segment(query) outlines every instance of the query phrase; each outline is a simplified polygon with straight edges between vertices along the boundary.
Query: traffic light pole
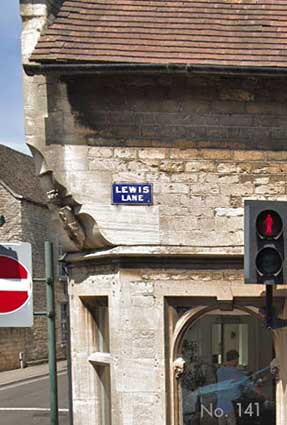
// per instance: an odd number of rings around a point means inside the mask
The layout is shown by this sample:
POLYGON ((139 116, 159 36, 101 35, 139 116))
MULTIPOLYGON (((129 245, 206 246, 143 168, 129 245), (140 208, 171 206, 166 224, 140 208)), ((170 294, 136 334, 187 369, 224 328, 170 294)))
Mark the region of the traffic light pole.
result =
POLYGON ((49 365, 50 389, 50 411, 51 425, 58 425, 59 421, 58 414, 58 399, 57 376, 56 347, 55 311, 54 284, 53 250, 52 242, 46 241, 45 240, 45 263, 46 277, 47 299, 47 308, 48 330, 48 343, 49 365))
POLYGON ((266 324, 267 329, 272 329, 273 327, 273 286, 271 285, 266 285, 266 296, 265 300, 266 300, 265 306, 266 324))

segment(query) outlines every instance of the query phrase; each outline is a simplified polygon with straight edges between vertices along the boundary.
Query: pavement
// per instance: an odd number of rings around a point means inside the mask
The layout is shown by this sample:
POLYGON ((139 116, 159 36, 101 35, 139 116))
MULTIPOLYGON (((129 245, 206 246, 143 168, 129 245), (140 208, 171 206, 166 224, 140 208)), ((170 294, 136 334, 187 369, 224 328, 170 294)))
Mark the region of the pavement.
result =
MULTIPOLYGON (((49 374, 48 364, 46 363, 41 365, 31 366, 21 369, 16 369, 8 371, 0 372, 0 388, 9 385, 21 382, 29 381, 35 379, 42 377, 48 376, 49 374)), ((57 362, 57 370, 58 374, 62 372, 67 372, 67 363, 65 360, 57 362)))

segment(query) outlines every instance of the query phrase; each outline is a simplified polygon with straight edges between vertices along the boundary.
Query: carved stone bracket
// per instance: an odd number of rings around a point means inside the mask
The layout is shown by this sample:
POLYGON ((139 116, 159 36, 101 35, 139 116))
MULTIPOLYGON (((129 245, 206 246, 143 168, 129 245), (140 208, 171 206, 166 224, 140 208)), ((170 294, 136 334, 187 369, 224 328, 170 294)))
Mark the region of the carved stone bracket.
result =
POLYGON ((49 169, 42 153, 34 147, 31 148, 36 164, 37 175, 39 175, 42 187, 47 195, 49 208, 58 216, 64 230, 70 241, 72 241, 77 250, 84 250, 113 247, 114 245, 111 243, 102 235, 96 222, 92 216, 86 213, 83 214, 79 213, 81 206, 73 197, 72 195, 67 193, 67 189, 56 180, 54 173, 49 169))

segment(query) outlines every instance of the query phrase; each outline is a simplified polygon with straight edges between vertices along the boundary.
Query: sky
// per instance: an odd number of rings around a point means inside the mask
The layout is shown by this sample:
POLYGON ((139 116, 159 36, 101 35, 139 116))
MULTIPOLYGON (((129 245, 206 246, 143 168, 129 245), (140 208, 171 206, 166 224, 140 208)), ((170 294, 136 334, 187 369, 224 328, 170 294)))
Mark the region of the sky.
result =
POLYGON ((21 20, 19 10, 19 0, 1 0, 0 28, 0 144, 4 144, 12 148, 28 154, 31 153, 25 144, 24 139, 24 115, 23 98, 22 77, 21 54, 21 20))

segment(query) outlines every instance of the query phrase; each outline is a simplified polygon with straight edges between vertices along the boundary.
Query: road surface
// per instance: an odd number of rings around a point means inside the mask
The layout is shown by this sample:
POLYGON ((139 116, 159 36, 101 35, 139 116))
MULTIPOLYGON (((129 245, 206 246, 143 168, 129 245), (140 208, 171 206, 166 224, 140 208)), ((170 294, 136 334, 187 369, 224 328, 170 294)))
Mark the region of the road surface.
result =
MULTIPOLYGON (((0 425, 50 425, 49 398, 49 381, 48 377, 39 377, 26 382, 21 382, 5 386, 0 388, 0 425)), ((59 413, 59 425, 68 425, 68 394, 67 375, 66 372, 58 375, 59 413)))

